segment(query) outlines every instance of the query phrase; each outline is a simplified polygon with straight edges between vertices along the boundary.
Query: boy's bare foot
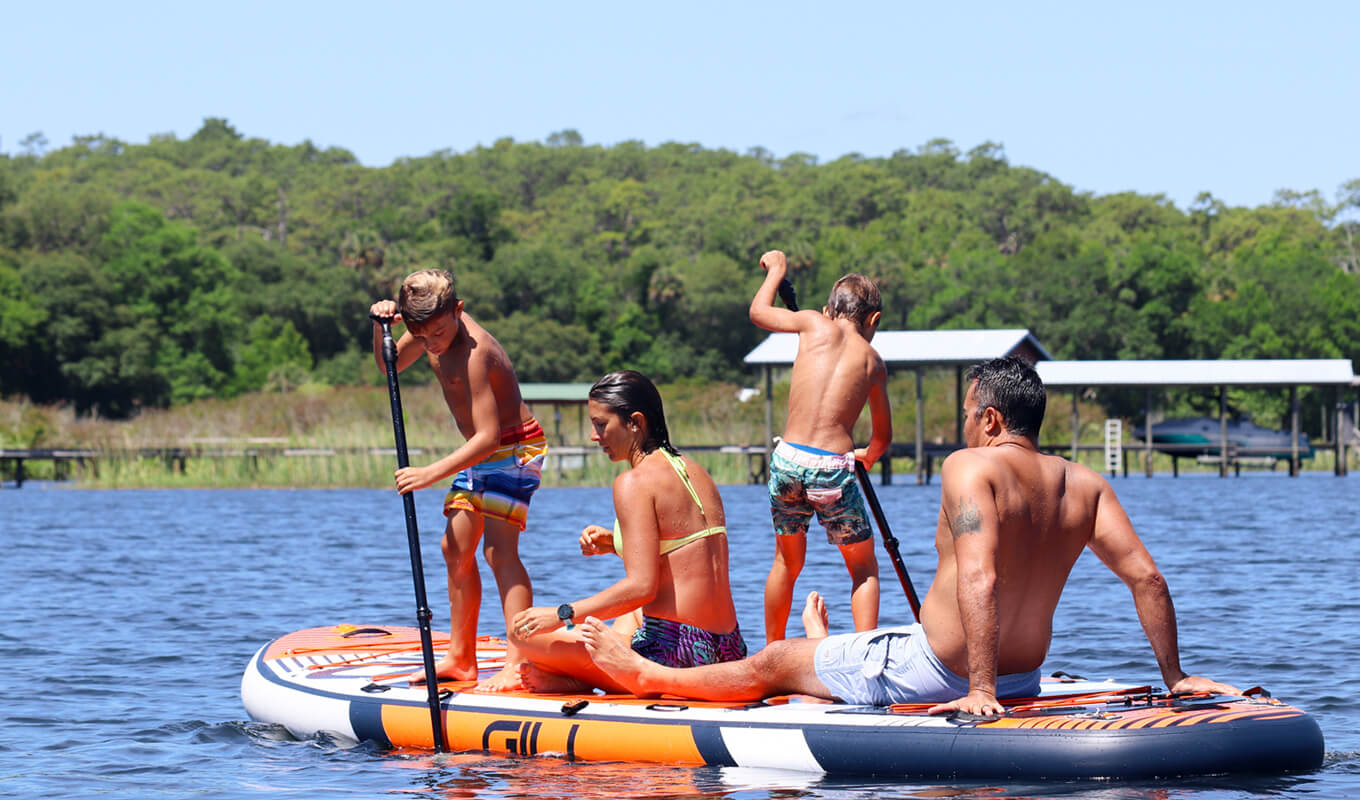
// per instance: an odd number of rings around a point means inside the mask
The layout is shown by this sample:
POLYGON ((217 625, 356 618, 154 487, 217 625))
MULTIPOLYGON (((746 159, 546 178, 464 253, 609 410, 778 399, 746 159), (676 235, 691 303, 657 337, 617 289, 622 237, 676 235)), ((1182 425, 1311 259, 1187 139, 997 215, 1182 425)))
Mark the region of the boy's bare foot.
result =
POLYGON ((571 676, 548 671, 531 662, 525 662, 518 665, 519 680, 528 691, 543 693, 593 694, 593 687, 585 682, 571 676))
MULTIPOLYGON (((467 667, 461 667, 446 655, 436 663, 436 678, 440 681, 475 681, 478 677, 478 672, 475 663, 467 667)), ((424 685, 426 681, 426 674, 423 668, 406 675, 406 680, 412 685, 424 685)))
POLYGON ((521 691, 527 688, 521 678, 519 667, 522 662, 507 663, 498 672, 485 680, 478 683, 474 688, 473 692, 488 693, 521 691))
POLYGON ((805 636, 810 639, 826 638, 829 634, 829 618, 824 599, 817 591, 811 591, 808 596, 802 615, 802 621, 805 631, 805 636))
POLYGON ((635 652, 610 628, 594 617, 588 617, 578 628, 584 645, 593 662, 607 675, 634 694, 641 697, 656 693, 648 693, 644 686, 644 672, 648 666, 654 664, 635 652))

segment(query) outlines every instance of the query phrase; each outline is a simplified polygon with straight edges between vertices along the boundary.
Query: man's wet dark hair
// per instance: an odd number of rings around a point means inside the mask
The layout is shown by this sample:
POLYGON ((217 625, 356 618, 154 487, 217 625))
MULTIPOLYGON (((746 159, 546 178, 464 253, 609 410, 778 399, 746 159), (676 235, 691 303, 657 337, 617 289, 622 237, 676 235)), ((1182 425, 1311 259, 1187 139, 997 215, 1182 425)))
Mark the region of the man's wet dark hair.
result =
POLYGON ((626 421, 630 419, 633 412, 641 412, 647 423, 648 437, 643 443, 643 451, 648 453, 660 446, 673 455, 680 455, 670 441, 660 394, 654 384, 645 376, 635 370, 621 370, 604 375, 593 385, 588 394, 589 398, 609 408, 626 421))
POLYGON ((1010 433, 1037 440, 1046 408, 1046 392, 1037 372, 1029 362, 1019 357, 1009 356, 980 363, 969 368, 965 378, 970 384, 976 381, 977 415, 981 415, 987 407, 996 408, 1010 433))

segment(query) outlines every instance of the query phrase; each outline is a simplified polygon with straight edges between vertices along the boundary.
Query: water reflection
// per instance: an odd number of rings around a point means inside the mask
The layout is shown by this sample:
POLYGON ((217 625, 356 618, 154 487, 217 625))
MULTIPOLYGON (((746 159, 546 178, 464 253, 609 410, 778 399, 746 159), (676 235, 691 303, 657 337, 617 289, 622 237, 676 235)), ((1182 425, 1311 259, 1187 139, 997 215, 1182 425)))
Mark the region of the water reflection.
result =
POLYGON ((603 800, 615 798, 758 798, 848 800, 889 797, 953 800, 1042 800, 1050 798, 1079 798, 1083 800, 1209 800, 1216 797, 1277 796, 1308 792, 1315 779, 1310 776, 1249 776, 1172 779, 1165 784, 1115 781, 1067 781, 1015 784, 967 783, 954 784, 897 782, 873 777, 856 778, 781 770, 737 767, 701 768, 625 763, 573 762, 551 757, 505 758, 481 754, 390 754, 385 763, 392 768, 413 771, 406 791, 443 798, 477 798, 481 800, 532 797, 548 800, 603 800))

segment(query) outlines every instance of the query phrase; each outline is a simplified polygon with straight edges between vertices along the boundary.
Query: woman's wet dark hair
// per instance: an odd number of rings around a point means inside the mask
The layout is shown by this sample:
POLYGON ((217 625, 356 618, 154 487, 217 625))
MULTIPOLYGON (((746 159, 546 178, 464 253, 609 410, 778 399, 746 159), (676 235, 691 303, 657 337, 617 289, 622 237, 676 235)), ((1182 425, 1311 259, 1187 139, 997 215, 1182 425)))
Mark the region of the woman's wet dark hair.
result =
POLYGON ((592 386, 588 394, 589 398, 607 407, 627 421, 635 411, 641 413, 647 422, 648 437, 643 443, 643 451, 649 453, 657 447, 663 448, 673 455, 680 455, 670 441, 660 394, 650 379, 635 370, 620 370, 605 375, 592 386))
POLYGON ((995 408, 1000 414, 1009 433, 1037 440, 1046 409, 1046 393, 1042 382, 1033 366, 1025 360, 1014 356, 1007 356, 978 364, 967 369, 966 380, 970 383, 976 381, 977 415, 989 407, 995 408))

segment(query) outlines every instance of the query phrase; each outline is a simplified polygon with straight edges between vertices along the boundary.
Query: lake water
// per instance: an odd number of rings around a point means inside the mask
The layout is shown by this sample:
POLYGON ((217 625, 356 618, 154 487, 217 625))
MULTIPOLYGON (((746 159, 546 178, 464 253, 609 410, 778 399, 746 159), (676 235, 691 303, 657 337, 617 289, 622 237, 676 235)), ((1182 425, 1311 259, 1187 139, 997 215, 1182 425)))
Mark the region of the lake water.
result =
MULTIPOLYGON (((324 740, 301 741, 245 717, 238 684, 249 657, 263 642, 293 629, 335 623, 413 624, 415 618, 401 504, 395 493, 369 490, 84 491, 34 483, 0 492, 3 571, 0 575, 0 638, 11 677, 0 729, 0 797, 200 797, 245 800, 281 797, 521 797, 703 796, 740 798, 1001 797, 1143 798, 1360 797, 1360 598, 1360 484, 1353 478, 1254 474, 1235 478, 1158 476, 1115 480, 1116 489, 1170 582, 1178 611, 1184 667, 1244 687, 1259 685, 1314 714, 1327 740, 1326 764, 1314 774, 1273 778, 1217 778, 1145 783, 952 784, 892 782, 716 768, 676 768, 460 755, 396 754, 324 740)), ((1159 674, 1124 587, 1089 554, 1079 562, 1059 610, 1052 652, 1044 669, 1159 684, 1159 674)), ((574 542, 584 523, 607 523, 613 516, 609 492, 602 489, 545 489, 535 498, 523 547, 539 604, 553 605, 597 591, 619 577, 618 560, 581 558, 574 542)), ((733 586, 743 630, 753 647, 761 644, 761 590, 774 546, 762 487, 723 486, 731 537, 733 586)), ((878 490, 920 594, 930 582, 938 486, 895 485, 878 490)), ((848 579, 837 554, 814 530, 799 595, 814 587, 829 597, 834 631, 848 629, 848 579)), ((446 586, 438 545, 440 492, 426 490, 417 497, 429 594, 437 630, 446 622, 446 586)), ((884 624, 910 617, 886 558, 882 558, 884 624)), ((498 633, 494 583, 484 568, 483 633, 498 633)))

